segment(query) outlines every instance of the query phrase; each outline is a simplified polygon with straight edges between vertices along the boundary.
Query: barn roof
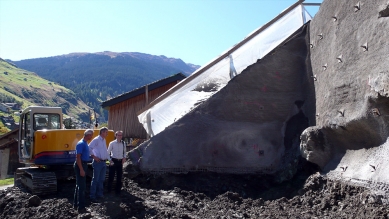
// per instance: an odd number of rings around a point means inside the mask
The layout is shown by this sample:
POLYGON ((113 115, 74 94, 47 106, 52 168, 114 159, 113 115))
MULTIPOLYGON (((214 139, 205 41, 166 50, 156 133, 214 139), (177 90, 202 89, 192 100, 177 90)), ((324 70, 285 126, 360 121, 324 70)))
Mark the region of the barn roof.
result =
POLYGON ((0 144, 0 149, 3 149, 8 147, 13 143, 18 141, 16 139, 11 136, 14 135, 18 133, 19 129, 14 129, 16 130, 13 130, 0 136, 0 139, 7 139, 8 137, 8 141, 2 144, 0 144))
POLYGON ((135 89, 126 93, 122 94, 118 96, 102 102, 101 107, 106 108, 137 96, 145 93, 145 87, 148 86, 148 90, 151 91, 176 81, 185 79, 186 77, 185 75, 181 73, 176 73, 178 74, 173 75, 157 81, 151 83, 135 89))

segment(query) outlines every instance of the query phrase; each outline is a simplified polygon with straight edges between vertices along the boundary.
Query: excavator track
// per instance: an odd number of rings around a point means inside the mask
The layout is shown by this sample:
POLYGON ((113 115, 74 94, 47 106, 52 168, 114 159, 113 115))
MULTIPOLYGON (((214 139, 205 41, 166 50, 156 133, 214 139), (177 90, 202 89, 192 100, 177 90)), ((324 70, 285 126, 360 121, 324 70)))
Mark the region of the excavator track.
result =
POLYGON ((43 195, 52 194, 57 192, 57 179, 55 174, 56 173, 47 171, 41 168, 35 167, 28 167, 24 168, 18 168, 15 174, 15 182, 17 182, 30 190, 32 194, 39 195, 43 195))

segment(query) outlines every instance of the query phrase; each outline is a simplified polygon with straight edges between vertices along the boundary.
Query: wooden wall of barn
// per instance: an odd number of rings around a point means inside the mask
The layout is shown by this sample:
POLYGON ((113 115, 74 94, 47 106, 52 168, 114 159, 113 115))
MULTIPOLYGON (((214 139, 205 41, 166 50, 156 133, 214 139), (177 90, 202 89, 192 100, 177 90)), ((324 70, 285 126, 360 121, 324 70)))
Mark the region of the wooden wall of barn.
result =
MULTIPOLYGON (((7 164, 3 163, 0 166, 5 165, 7 166, 5 168, 6 172, 6 176, 0 176, 0 177, 13 176, 17 168, 26 166, 23 164, 19 163, 18 148, 18 140, 17 142, 18 136, 18 130, 20 129, 17 129, 0 136, 0 150, 3 150, 3 152, 7 149, 9 149, 9 152, 7 152, 8 163, 7 164)), ((2 162, 1 158, 0 157, 0 162, 2 162)))
MULTIPOLYGON (((134 138, 147 139, 147 133, 138 119, 137 114, 140 110, 146 106, 146 98, 145 94, 140 95, 111 106, 109 109, 108 128, 114 130, 114 131, 121 130, 123 131, 123 139, 128 138, 134 138)), ((154 100, 162 94, 179 82, 174 82, 167 85, 160 87, 148 92, 148 104, 154 100)))
POLYGON ((21 167, 25 167, 25 165, 21 163, 19 163, 18 148, 18 142, 15 142, 10 145, 9 146, 10 149, 9 158, 8 175, 14 175, 14 172, 15 174, 17 168, 21 167))

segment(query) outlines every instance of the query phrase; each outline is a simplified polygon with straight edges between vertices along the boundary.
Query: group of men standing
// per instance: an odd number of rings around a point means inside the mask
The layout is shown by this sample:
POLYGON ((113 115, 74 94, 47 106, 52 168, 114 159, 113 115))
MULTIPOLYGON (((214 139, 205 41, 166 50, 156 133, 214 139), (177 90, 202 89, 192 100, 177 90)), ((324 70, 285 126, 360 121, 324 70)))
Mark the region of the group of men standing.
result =
POLYGON ((76 150, 76 160, 74 164, 74 168, 76 177, 76 183, 73 206, 80 212, 86 212, 85 205, 86 176, 87 164, 92 157, 93 176, 90 189, 90 198, 91 202, 99 202, 103 197, 103 192, 104 188, 103 185, 106 174, 106 163, 108 160, 110 164, 109 167, 108 192, 111 192, 112 184, 116 171, 117 180, 115 188, 116 194, 120 194, 121 188, 121 184, 123 163, 126 161, 125 157, 126 147, 122 139, 123 131, 116 131, 115 134, 116 139, 109 143, 108 150, 105 139, 108 134, 108 128, 104 127, 99 130, 99 135, 92 140, 89 145, 86 143, 92 139, 94 131, 91 129, 87 129, 84 133, 84 137, 77 143, 76 150))

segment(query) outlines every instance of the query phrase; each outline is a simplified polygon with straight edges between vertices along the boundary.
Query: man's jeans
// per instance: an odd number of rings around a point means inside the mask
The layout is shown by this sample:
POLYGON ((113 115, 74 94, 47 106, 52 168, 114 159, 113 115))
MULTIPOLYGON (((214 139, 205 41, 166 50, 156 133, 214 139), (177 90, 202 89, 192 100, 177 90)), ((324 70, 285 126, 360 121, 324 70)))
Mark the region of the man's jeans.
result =
POLYGON ((74 199, 73 206, 76 208, 81 209, 85 208, 85 199, 86 181, 87 163, 82 163, 83 168, 85 172, 85 176, 83 177, 80 176, 80 170, 76 162, 74 163, 74 167, 76 178, 76 185, 74 195, 74 199))
POLYGON ((105 179, 106 173, 106 164, 104 161, 96 162, 94 159, 92 163, 93 169, 93 176, 91 184, 90 193, 90 197, 92 200, 94 199, 103 197, 103 192, 104 186, 103 188, 103 183, 105 179))

